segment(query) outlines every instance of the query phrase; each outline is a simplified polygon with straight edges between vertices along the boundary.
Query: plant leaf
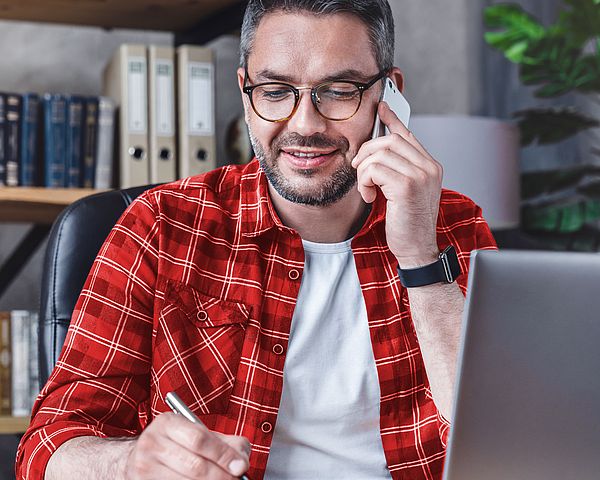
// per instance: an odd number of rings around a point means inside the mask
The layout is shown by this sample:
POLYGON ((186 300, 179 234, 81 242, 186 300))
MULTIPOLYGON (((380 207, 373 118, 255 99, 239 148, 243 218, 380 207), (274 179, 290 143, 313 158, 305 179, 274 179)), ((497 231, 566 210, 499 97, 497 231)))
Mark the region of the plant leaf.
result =
POLYGON ((523 10, 519 5, 513 4, 499 4, 487 7, 484 11, 484 18, 486 26, 493 28, 499 28, 503 30, 492 32, 487 32, 484 36, 487 43, 491 46, 504 52, 506 58, 515 63, 520 63, 524 59, 524 54, 532 41, 543 38, 546 29, 531 15, 523 10))
POLYGON ((570 107, 557 107, 559 108, 536 109, 529 109, 515 112, 512 116, 518 119, 518 124, 521 135, 521 145, 525 146, 537 141, 538 144, 551 144, 565 139, 581 131, 594 127, 600 126, 600 122, 594 118, 588 117, 576 111, 570 107))

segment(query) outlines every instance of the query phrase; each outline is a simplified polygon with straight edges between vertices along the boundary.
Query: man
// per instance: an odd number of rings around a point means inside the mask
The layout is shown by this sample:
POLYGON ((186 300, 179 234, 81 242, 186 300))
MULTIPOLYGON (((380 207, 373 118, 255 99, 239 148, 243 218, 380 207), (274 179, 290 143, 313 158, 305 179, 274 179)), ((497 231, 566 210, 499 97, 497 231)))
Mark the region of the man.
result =
POLYGON ((402 74, 393 64, 393 20, 386 0, 340 1, 249 1, 242 29, 239 83, 257 160, 244 167, 230 167, 148 191, 134 202, 111 233, 94 264, 73 315, 62 356, 34 409, 32 423, 18 451, 17 472, 20 478, 190 478, 233 478, 245 472, 254 480, 262 478, 441 478, 467 275, 421 281, 422 267, 438 262, 439 253, 452 244, 465 273, 471 249, 495 247, 478 207, 461 195, 441 190, 442 169, 380 99, 385 75, 402 85, 402 74), (199 426, 169 412, 164 398, 174 390, 204 422, 199 426), (393 134, 370 140, 376 110, 393 134), (409 286, 400 285, 398 267, 409 286))

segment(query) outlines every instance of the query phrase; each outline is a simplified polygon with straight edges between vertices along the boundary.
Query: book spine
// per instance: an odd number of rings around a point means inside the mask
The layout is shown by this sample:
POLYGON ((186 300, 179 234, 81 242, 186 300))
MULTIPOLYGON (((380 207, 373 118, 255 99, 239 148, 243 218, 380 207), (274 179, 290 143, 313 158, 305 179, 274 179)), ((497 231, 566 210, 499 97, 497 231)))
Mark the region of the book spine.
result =
POLYGON ((98 107, 99 102, 97 98, 87 98, 85 105, 85 125, 83 145, 83 166, 82 183, 84 188, 94 188, 97 145, 98 123, 98 107))
POLYGON ((11 344, 10 325, 11 317, 10 312, 0 312, 0 415, 10 416, 12 412, 11 407, 11 344))
POLYGON ((66 186, 76 188, 81 186, 82 164, 82 126, 84 119, 83 113, 84 103, 83 98, 75 96, 69 96, 67 99, 67 112, 65 148, 66 150, 65 155, 66 163, 67 181, 66 186))
POLYGON ((6 185, 6 166, 5 143, 5 134, 6 112, 6 95, 0 92, 0 186, 6 185))
POLYGON ((66 184, 65 159, 66 105, 65 96, 46 94, 43 102, 44 110, 44 186, 63 188, 66 184))
POLYGON ((30 392, 28 366, 30 327, 30 323, 28 319, 29 315, 27 311, 17 310, 11 311, 11 340, 12 362, 11 406, 13 416, 27 416, 30 414, 29 401, 30 392))
POLYGON ((19 182, 19 173, 18 169, 19 165, 20 149, 20 132, 22 99, 20 94, 6 94, 6 101, 5 151, 6 159, 6 186, 17 186, 19 182))
POLYGON ((39 152, 38 125, 40 101, 37 94, 29 93, 23 95, 21 123, 21 154, 19 168, 19 184, 23 186, 33 186, 38 184, 39 152))
POLYGON ((102 189, 106 189, 111 188, 114 184, 113 180, 114 176, 114 160, 115 156, 114 152, 115 114, 115 105, 113 101, 107 97, 100 97, 98 109, 98 133, 96 155, 95 188, 102 189))
POLYGON ((39 319, 38 312, 30 311, 28 319, 29 321, 29 333, 30 333, 28 341, 29 349, 28 361, 29 373, 29 386, 30 388, 28 396, 28 410, 31 412, 34 402, 38 395, 40 390, 39 381, 39 360, 38 337, 38 327, 39 319))

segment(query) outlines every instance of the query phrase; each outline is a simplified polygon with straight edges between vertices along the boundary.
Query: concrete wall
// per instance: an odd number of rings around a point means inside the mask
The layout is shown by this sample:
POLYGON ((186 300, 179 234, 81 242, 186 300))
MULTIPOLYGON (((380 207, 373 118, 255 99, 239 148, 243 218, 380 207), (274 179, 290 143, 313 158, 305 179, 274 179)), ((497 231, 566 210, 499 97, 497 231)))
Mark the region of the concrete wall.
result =
MULTIPOLYGON (((478 113, 481 102, 481 85, 479 69, 480 43, 480 8, 473 1, 465 0, 416 2, 412 0, 391 0, 396 26, 396 63, 405 73, 406 88, 405 92, 415 113, 478 113)), ((101 93, 101 71, 116 47, 125 42, 151 43, 166 45, 173 43, 172 35, 164 33, 117 30, 106 31, 98 28, 79 28, 33 23, 0 21, 0 90, 9 91, 65 92, 95 95, 101 93)), ((235 77, 238 41, 234 36, 224 36, 212 43, 217 56, 217 129, 219 136, 219 158, 225 158, 223 147, 226 127, 242 110, 235 77)), ((32 259, 26 269, 0 300, 0 310, 37 307, 39 292, 38 284, 41 274, 42 248, 32 259)), ((0 265, 30 225, 0 225, 0 265)))
POLYGON ((413 0, 390 0, 395 22, 396 44, 395 63, 405 74, 405 93, 414 113, 421 114, 476 114, 480 112, 482 101, 482 75, 480 66, 482 26, 480 2, 471 0, 430 0, 417 2, 413 0))

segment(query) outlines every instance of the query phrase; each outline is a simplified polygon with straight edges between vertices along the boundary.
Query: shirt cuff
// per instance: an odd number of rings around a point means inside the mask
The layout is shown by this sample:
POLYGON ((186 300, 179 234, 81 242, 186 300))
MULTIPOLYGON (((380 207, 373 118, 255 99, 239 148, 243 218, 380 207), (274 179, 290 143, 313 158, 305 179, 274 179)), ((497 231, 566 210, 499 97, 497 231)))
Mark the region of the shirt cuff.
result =
POLYGON ((18 448, 15 468, 16 478, 20 480, 44 480, 45 470, 48 462, 52 454, 64 443, 73 438, 82 436, 107 437, 104 433, 92 426, 73 422, 57 422, 39 428, 25 434, 18 448))

